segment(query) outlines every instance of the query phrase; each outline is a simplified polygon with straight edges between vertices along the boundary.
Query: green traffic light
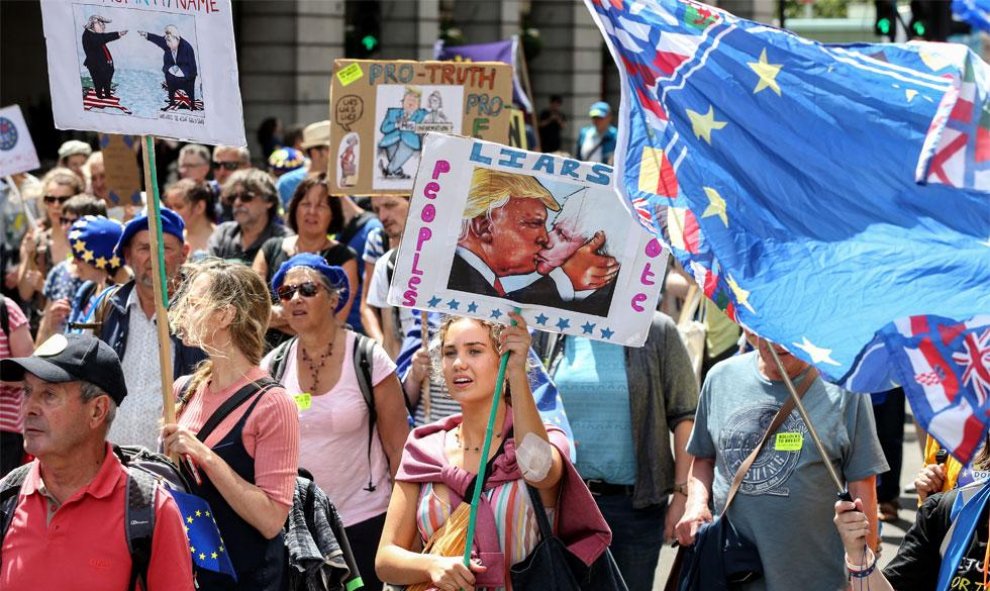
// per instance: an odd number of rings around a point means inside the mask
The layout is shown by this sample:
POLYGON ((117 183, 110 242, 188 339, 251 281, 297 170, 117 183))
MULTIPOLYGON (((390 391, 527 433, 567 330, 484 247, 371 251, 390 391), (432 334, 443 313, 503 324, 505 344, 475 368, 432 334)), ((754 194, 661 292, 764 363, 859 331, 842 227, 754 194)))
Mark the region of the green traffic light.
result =
POLYGON ((372 35, 366 35, 361 39, 361 43, 368 52, 373 51, 378 44, 377 38, 372 35))
POLYGON ((886 36, 890 34, 891 30, 891 22, 889 18, 882 18, 877 21, 877 28, 882 35, 886 36))
POLYGON ((916 21, 913 25, 914 32, 919 36, 924 36, 926 32, 926 27, 924 23, 920 21, 916 21))

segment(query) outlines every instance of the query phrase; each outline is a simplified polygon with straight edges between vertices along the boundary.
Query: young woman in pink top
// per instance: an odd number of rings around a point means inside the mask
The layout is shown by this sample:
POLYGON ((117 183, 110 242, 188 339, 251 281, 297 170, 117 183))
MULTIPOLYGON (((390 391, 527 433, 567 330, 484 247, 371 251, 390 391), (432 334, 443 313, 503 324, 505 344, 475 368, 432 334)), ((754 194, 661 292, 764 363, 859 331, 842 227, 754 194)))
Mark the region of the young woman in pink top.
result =
POLYGON ((473 319, 452 317, 444 321, 440 330, 442 373, 451 397, 461 405, 462 413, 416 429, 407 442, 389 507, 376 564, 379 577, 398 586, 425 583, 443 591, 480 588, 493 589, 510 588, 509 568, 527 557, 540 540, 539 528, 526 485, 536 488, 552 520, 554 507, 568 507, 568 516, 558 512, 557 527, 562 539, 571 532, 590 542, 583 547, 595 558, 606 548, 610 535, 583 483, 567 460, 567 440, 559 429, 545 427, 530 390, 526 365, 531 339, 522 316, 512 313, 516 325, 508 327, 473 319), (472 494, 470 485, 482 462, 493 459, 482 497, 473 554, 478 557, 467 569, 459 556, 443 556, 421 553, 427 541, 446 522, 458 505, 472 494), (492 447, 488 458, 481 458, 481 449, 495 389, 500 353, 510 352, 506 374, 507 390, 497 409, 492 447))
POLYGON ((272 278, 272 288, 280 299, 288 325, 298 336, 272 351, 262 363, 296 400, 300 426, 300 465, 312 473, 316 483, 327 493, 339 512, 365 588, 371 591, 382 589, 374 573, 374 560, 402 448, 409 431, 408 416, 400 383, 395 374, 395 365, 380 346, 374 343, 370 357, 370 382, 377 416, 373 431, 369 433, 370 412, 360 387, 354 359, 360 336, 345 327, 338 314, 348 300, 349 280, 342 267, 329 265, 321 254, 305 253, 293 256, 282 264, 272 278), (273 360, 278 358, 280 367, 276 372, 273 360))
POLYGON ((258 366, 263 352, 265 331, 272 306, 265 283, 247 266, 213 259, 190 267, 192 271, 168 314, 171 327, 187 345, 200 347, 210 356, 190 378, 177 380, 176 389, 183 401, 177 422, 163 426, 165 452, 178 455, 196 494, 209 502, 225 546, 237 574, 236 585, 224 575, 201 569, 197 580, 200 591, 222 589, 274 591, 282 588, 285 564, 282 529, 291 508, 299 455, 299 428, 294 401, 258 366), (210 433, 203 432, 211 418, 229 400, 244 395, 244 402, 232 410, 210 433))

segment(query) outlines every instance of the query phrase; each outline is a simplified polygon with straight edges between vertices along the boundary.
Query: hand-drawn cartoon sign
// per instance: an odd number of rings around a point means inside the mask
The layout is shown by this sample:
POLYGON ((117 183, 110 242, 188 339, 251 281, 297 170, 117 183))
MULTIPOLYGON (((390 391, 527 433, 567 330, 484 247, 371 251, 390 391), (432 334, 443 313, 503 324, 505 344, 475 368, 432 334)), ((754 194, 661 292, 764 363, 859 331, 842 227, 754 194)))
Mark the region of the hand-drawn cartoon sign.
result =
POLYGON ((658 241, 643 229, 611 186, 613 171, 609 165, 581 162, 548 154, 534 153, 488 142, 438 134, 427 134, 388 299, 394 305, 503 321, 511 309, 518 306, 531 327, 639 347, 645 341, 658 300, 668 256, 658 241))

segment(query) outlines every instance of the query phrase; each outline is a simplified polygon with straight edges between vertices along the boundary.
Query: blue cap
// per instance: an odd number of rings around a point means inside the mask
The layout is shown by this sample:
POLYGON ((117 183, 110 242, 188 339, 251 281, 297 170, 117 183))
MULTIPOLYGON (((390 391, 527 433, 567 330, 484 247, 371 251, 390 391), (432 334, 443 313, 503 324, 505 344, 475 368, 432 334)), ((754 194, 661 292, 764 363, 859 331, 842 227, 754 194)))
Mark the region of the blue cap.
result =
POLYGON ((70 247, 74 258, 90 264, 98 269, 107 271, 112 273, 122 266, 122 261, 113 253, 123 231, 123 226, 118 222, 103 216, 87 215, 75 221, 71 226, 68 235, 70 247))
MULTIPOLYGON (((123 251, 135 234, 149 229, 149 224, 147 214, 142 214, 132 219, 125 227, 119 241, 116 246, 115 251, 115 255, 123 259, 123 251)), ((176 213, 168 208, 161 207, 161 219, 163 234, 170 234, 176 237, 184 243, 184 232, 185 224, 181 217, 176 213)))
POLYGON ((283 284, 288 271, 294 268, 303 267, 312 269, 320 273, 325 277, 332 288, 338 291, 339 296, 335 312, 339 312, 347 303, 349 296, 349 280, 342 267, 329 265, 323 257, 317 254, 309 253, 302 253, 294 256, 282 263, 272 278, 271 283, 272 290, 275 294, 283 284))
POLYGON ((303 153, 293 148, 279 148, 270 155, 268 161, 269 166, 276 172, 281 174, 295 170, 305 165, 306 160, 303 153))
POLYGON ((593 104, 590 109, 589 114, 590 117, 603 117, 607 116, 611 114, 611 108, 608 102, 600 101, 593 104))

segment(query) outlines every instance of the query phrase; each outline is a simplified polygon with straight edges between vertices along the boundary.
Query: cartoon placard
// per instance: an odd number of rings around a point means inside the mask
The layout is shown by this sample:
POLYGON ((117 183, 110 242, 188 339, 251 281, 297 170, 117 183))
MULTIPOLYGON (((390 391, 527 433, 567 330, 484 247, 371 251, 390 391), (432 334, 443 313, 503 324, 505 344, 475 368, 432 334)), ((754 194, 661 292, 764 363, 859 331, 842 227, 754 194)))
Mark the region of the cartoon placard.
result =
POLYGON ((230 0, 190 0, 186 2, 100 2, 70 0, 42 3, 42 10, 55 124, 59 129, 80 129, 119 134, 150 135, 214 144, 246 145, 244 130, 230 0))
POLYGON ((19 106, 13 105, 0 109, 0 178, 40 168, 39 162, 33 142, 19 106))
POLYGON ((431 132, 464 135, 501 142, 507 142, 512 92, 512 68, 508 64, 480 62, 471 63, 357 60, 335 60, 330 92, 331 145, 330 165, 331 191, 336 194, 392 194, 410 192, 420 160, 424 135, 431 132))
POLYGON ((404 237, 400 246, 388 299, 391 304, 506 322, 508 312, 518 306, 531 327, 639 347, 645 342, 658 299, 669 253, 638 222, 612 187, 613 170, 610 166, 536 153, 478 140, 430 133, 425 136, 421 163, 415 180, 404 237))
POLYGON ((128 136, 100 134, 100 144, 103 155, 105 171, 109 197, 113 205, 138 205, 142 203, 142 181, 135 148, 135 142, 139 140, 134 136, 128 136))

